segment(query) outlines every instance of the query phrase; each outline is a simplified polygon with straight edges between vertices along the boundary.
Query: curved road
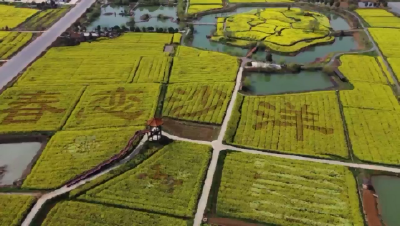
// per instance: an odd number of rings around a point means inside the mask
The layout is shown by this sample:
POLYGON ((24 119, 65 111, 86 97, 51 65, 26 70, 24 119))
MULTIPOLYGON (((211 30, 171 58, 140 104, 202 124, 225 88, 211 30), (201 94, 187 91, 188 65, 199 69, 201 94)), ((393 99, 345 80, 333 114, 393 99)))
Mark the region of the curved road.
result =
POLYGON ((59 36, 77 20, 96 0, 83 0, 74 7, 63 17, 49 29, 27 46, 23 49, 0 68, 0 90, 8 83, 33 61, 55 41, 58 36, 59 36))

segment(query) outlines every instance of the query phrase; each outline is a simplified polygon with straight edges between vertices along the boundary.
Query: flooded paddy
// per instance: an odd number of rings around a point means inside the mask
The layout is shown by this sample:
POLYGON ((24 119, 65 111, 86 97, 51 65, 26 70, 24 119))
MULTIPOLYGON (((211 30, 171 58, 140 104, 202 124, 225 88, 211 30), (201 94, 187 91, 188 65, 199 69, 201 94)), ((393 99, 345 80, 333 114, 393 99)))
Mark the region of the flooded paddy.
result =
POLYGON ((375 189, 378 196, 378 203, 381 215, 385 225, 388 226, 398 226, 400 221, 400 215, 398 210, 400 203, 400 178, 396 177, 388 176, 372 176, 372 183, 375 189))
POLYGON ((40 149, 42 144, 38 142, 25 142, 23 143, 12 143, 0 144, 0 167, 3 171, 2 176, 0 176, 0 185, 12 185, 14 181, 20 179, 27 167, 31 162, 34 157, 40 149))
POLYGON ((249 78, 251 83, 249 92, 254 95, 265 95, 282 93, 295 92, 299 92, 315 90, 321 90, 335 87, 335 81, 329 76, 320 71, 303 71, 299 73, 287 73, 283 74, 277 73, 247 72, 245 76, 249 78))

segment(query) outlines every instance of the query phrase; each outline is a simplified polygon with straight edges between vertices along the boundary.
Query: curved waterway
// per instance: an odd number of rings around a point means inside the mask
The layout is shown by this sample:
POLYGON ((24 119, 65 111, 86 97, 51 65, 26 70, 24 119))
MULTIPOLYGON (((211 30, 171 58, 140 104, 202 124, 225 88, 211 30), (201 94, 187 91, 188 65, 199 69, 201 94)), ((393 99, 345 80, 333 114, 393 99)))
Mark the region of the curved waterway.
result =
POLYGON ((400 206, 400 178, 396 177, 386 176, 372 176, 372 182, 374 187, 379 198, 378 199, 379 207, 381 212, 382 218, 386 226, 398 226, 400 223, 399 204, 400 206))
MULTIPOLYGON (((279 61, 303 63, 308 63, 314 61, 316 58, 321 57, 333 52, 346 52, 357 49, 357 41, 351 36, 346 37, 336 38, 334 43, 326 45, 315 46, 301 52, 293 56, 288 56, 286 55, 273 53, 273 60, 279 62, 279 61)), ((237 56, 245 56, 249 49, 227 45, 222 43, 214 42, 210 41, 206 36, 211 34, 215 31, 216 27, 215 25, 194 25, 194 38, 192 43, 187 43, 186 45, 206 50, 222 52, 237 56)), ((218 13, 204 16, 195 22, 197 23, 216 23, 216 17, 224 17, 260 8, 267 8, 265 7, 241 7, 232 12, 222 13, 218 13)), ((335 30, 346 30, 350 29, 350 25, 341 17, 332 13, 326 13, 324 14, 330 18, 331 27, 335 30)), ((266 56, 266 52, 259 51, 251 57, 255 60, 264 60, 266 56)))

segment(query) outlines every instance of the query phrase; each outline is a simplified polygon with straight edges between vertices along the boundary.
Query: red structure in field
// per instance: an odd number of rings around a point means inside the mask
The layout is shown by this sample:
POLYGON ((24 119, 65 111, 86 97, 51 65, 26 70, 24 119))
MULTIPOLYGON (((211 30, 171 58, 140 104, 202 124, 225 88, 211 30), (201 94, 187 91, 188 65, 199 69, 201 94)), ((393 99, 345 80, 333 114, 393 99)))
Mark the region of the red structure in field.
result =
POLYGON ((162 127, 163 122, 161 118, 153 118, 147 121, 147 131, 148 139, 149 141, 153 141, 160 140, 162 135, 162 127))

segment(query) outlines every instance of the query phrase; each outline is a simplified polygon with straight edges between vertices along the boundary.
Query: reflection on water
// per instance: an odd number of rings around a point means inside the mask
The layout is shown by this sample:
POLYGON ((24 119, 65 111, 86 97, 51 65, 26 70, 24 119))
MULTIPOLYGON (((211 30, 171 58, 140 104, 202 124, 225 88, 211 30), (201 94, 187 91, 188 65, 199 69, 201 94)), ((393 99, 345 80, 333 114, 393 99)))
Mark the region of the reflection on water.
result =
POLYGON ((378 201, 383 220, 386 226, 398 226, 400 221, 400 216, 398 208, 400 203, 400 178, 395 177, 383 176, 372 176, 372 182, 375 189, 379 198, 378 201))
POLYGON ((7 165, 6 172, 3 177, 0 181, 0 185, 11 185, 13 182, 21 177, 28 164, 32 161, 32 159, 40 148, 42 143, 36 142, 27 142, 25 143, 20 143, 0 144, 0 166, 7 165))
POLYGON ((300 92, 305 91, 326 89, 334 86, 334 84, 331 80, 330 77, 320 71, 304 71, 295 74, 291 73, 284 74, 276 73, 268 73, 254 72, 248 73, 248 77, 251 82, 250 93, 256 95, 262 95, 282 93, 293 92, 300 92))
MULTIPOLYGON (((178 23, 173 22, 169 19, 165 20, 161 20, 157 19, 158 14, 162 14, 165 16, 169 16, 175 19, 177 18, 176 13, 176 7, 150 6, 148 7, 139 7, 134 10, 133 16, 135 20, 135 26, 141 27, 170 28, 168 27, 178 28, 178 23), (149 14, 152 18, 146 22, 141 22, 140 17, 145 14, 149 14)), ((88 26, 88 29, 91 30, 95 29, 99 24, 102 28, 105 27, 109 27, 125 25, 131 18, 131 16, 125 16, 119 15, 119 13, 125 11, 129 12, 129 7, 114 7, 109 6, 102 8, 102 12, 100 17, 88 26), (103 15, 109 13, 112 15, 103 15)))

